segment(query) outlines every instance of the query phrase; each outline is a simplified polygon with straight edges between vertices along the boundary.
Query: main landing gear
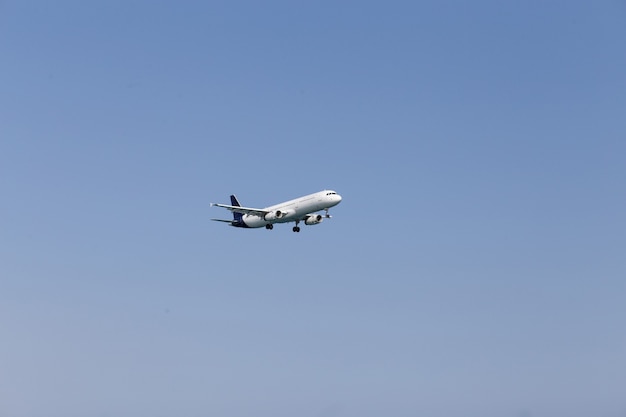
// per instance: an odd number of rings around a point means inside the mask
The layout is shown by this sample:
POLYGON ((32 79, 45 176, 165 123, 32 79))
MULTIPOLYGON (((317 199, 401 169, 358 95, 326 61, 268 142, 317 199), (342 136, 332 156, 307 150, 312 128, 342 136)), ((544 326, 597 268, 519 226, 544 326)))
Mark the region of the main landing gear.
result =
MULTIPOLYGON (((296 226, 295 226, 292 228, 293 232, 300 232, 300 227, 298 226, 299 222, 300 221, 296 221, 296 226)), ((266 224, 265 227, 268 230, 272 230, 274 226, 273 224, 266 224)))

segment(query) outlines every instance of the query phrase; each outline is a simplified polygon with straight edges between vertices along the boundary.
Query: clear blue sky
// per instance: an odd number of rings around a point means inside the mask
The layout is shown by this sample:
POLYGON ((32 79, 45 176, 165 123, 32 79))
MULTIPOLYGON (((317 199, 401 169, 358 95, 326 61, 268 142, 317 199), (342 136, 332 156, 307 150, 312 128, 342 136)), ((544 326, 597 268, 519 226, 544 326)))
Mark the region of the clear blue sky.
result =
POLYGON ((626 417, 626 4, 622 1, 500 1, 348 2, 54 1, 5 0, 0 7, 0 417, 222 416, 227 417, 456 417, 626 417), (208 220, 229 213, 209 206, 235 192, 246 206, 264 206, 326 188, 336 189, 344 198, 329 221, 295 234, 287 224, 270 231, 234 229, 208 220))

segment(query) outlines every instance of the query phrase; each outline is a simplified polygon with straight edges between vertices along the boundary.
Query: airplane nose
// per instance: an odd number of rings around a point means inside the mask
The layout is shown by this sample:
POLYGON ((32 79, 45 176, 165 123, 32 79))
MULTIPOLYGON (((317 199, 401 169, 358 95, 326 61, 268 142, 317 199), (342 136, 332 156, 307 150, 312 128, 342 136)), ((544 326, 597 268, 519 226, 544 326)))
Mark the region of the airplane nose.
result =
POLYGON ((341 202, 342 201, 342 197, 340 195, 336 194, 337 203, 341 202))

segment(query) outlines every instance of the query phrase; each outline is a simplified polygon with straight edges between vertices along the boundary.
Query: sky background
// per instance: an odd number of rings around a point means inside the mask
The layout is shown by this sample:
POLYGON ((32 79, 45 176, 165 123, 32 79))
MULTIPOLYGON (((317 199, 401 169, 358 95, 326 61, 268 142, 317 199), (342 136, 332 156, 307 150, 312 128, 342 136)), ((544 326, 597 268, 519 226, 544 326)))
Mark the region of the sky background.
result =
POLYGON ((424 1, 420 2, 326 1, 5 1, 0 2, 0 417, 156 417, 179 416, 270 417, 417 416, 440 417, 626 417, 626 3, 622 1, 424 1), (233 192, 245 206, 262 207, 327 188, 344 196, 325 223, 293 233, 290 225, 277 225, 273 231, 235 229, 208 219, 231 215, 210 202, 228 203, 233 192))

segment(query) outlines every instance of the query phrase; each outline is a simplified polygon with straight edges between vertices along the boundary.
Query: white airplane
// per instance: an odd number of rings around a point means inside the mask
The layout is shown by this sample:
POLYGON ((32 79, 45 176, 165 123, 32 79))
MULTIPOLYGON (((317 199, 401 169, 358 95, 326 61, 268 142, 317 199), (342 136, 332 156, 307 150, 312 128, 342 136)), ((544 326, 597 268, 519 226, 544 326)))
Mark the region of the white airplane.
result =
POLYGON ((214 221, 226 222, 235 227, 252 228, 264 227, 270 231, 275 223, 282 223, 295 222, 295 226, 291 229, 295 232, 300 232, 299 222, 302 221, 307 225, 313 225, 321 223, 324 217, 329 218, 331 217, 328 213, 329 208, 335 206, 341 202, 342 197, 332 190, 325 190, 261 209, 242 207, 237 199, 235 195, 231 195, 231 205, 212 203, 210 205, 225 208, 233 212, 233 220, 210 219, 214 221), (325 209, 325 216, 315 213, 325 209))

